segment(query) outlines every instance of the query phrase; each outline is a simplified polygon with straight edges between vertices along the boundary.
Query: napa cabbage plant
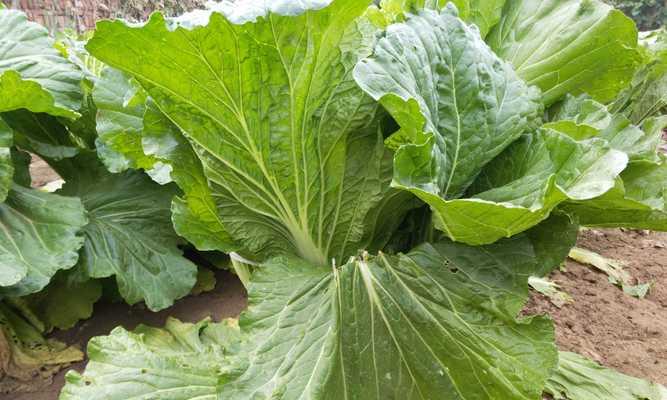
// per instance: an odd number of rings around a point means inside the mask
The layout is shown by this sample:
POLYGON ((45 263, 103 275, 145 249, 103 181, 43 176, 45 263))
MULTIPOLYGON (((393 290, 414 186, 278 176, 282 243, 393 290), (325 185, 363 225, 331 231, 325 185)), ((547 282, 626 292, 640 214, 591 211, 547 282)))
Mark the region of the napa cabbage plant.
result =
POLYGON ((143 327, 132 333, 120 328, 89 343, 90 362, 85 373, 69 373, 61 399, 113 399, 163 397, 173 399, 374 399, 538 399, 559 362, 551 321, 544 317, 517 317, 527 298, 528 276, 543 276, 563 260, 576 238, 577 224, 667 229, 664 213, 665 161, 658 151, 664 119, 654 113, 640 120, 632 117, 633 107, 643 107, 636 92, 639 65, 647 59, 633 23, 620 12, 596 0, 539 1, 455 1, 385 0, 380 2, 344 0, 275 1, 225 1, 171 20, 156 13, 142 26, 116 21, 101 21, 86 50, 107 65, 94 95, 99 101, 97 150, 105 165, 116 172, 141 168, 181 189, 170 205, 175 231, 201 250, 221 250, 256 265, 248 286, 249 306, 235 327, 235 322, 186 324, 171 320, 164 330, 143 327), (125 99, 119 108, 103 99, 125 99), (116 84, 115 94, 105 88, 116 84))

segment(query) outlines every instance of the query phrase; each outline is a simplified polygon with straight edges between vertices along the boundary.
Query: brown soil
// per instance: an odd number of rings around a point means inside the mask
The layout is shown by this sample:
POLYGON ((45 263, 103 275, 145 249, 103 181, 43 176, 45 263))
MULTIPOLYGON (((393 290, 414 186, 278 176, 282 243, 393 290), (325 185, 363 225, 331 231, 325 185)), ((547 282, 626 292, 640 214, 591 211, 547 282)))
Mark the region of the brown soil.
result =
MULTIPOLYGON (((240 281, 232 274, 221 270, 217 275, 217 284, 215 290, 195 296, 191 296, 177 301, 175 305, 170 308, 154 314, 142 306, 130 306, 120 303, 106 303, 102 302, 95 305, 93 317, 81 323, 69 330, 57 332, 51 336, 68 344, 75 344, 83 349, 90 338, 101 335, 106 335, 115 327, 122 326, 130 330, 141 324, 162 327, 169 316, 188 322, 196 322, 210 316, 216 321, 230 317, 236 317, 246 306, 246 293, 240 281)), ((66 371, 70 369, 83 370, 85 363, 81 362, 74 365, 57 374, 54 378, 53 384, 47 388, 33 393, 0 395, 0 400, 57 400, 59 391, 64 384, 64 378, 66 371)))
POLYGON ((30 167, 30 174, 32 178, 32 186, 38 188, 43 186, 49 183, 60 179, 60 176, 54 171, 50 167, 46 162, 36 155, 32 155, 32 161, 30 167))
POLYGON ((590 230, 580 233, 578 246, 597 252, 603 256, 624 262, 633 277, 643 283, 652 281, 653 285, 645 299, 639 299, 632 297, 608 282, 606 275, 570 260, 566 261, 566 271, 555 271, 550 278, 574 298, 574 302, 559 308, 551 304, 548 299, 534 292, 527 308, 527 313, 549 313, 555 321, 557 341, 560 349, 577 352, 624 373, 667 385, 667 233, 655 233, 614 230, 590 230))

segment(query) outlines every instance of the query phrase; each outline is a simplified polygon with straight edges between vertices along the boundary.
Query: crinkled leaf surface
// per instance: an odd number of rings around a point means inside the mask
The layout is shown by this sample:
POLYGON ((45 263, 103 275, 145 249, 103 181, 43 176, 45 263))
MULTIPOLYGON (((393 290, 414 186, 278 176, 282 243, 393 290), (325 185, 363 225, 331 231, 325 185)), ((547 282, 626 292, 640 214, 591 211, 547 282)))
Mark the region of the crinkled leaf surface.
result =
POLYGON ((66 197, 27 188, 17 185, 13 185, 5 202, 0 205, 0 297, 15 297, 37 292, 44 288, 57 271, 72 268, 78 260, 78 251, 83 243, 83 238, 79 235, 80 231, 87 222, 84 208, 79 199, 66 197))
POLYGON ((80 197, 87 211, 90 222, 84 228, 85 243, 81 255, 80 266, 90 278, 115 277, 121 295, 130 305, 144 300, 150 309, 156 311, 170 306, 174 300, 187 295, 195 284, 197 271, 196 266, 182 256, 182 252, 178 247, 178 239, 170 222, 170 203, 176 191, 174 186, 161 186, 153 182, 144 174, 138 171, 129 171, 119 174, 109 174, 94 156, 86 154, 56 165, 56 169, 67 182, 60 193, 80 197))
POLYGON ((570 201, 561 207, 568 212, 575 214, 583 225, 606 227, 620 226, 629 228, 663 230, 667 229, 667 216, 665 206, 664 190, 667 185, 667 165, 657 148, 662 141, 663 128, 667 125, 667 117, 652 117, 644 120, 641 128, 634 125, 622 114, 610 114, 606 107, 594 101, 581 97, 567 99, 553 118, 559 120, 546 125, 572 136, 584 139, 589 138, 606 141, 611 146, 628 154, 631 162, 616 181, 614 188, 607 193, 590 201, 570 201))
POLYGON ((71 370, 66 377, 67 383, 60 396, 60 400, 125 400, 130 398, 172 400, 215 400, 219 375, 228 368, 227 353, 232 350, 239 338, 238 327, 232 319, 216 324, 206 320, 196 324, 183 323, 169 318, 164 329, 141 326, 131 333, 120 327, 113 330, 109 336, 93 338, 88 345, 88 356, 90 360, 83 375, 71 370))
POLYGON ((544 104, 551 105, 569 93, 575 95, 587 93, 597 100, 605 103, 614 99, 620 90, 629 84, 638 65, 637 40, 637 30, 632 20, 619 11, 599 0, 507 0, 502 18, 488 36, 486 40, 500 57, 511 62, 520 77, 542 89, 544 104))
POLYGON ((115 173, 124 171, 130 168, 137 169, 141 168, 148 170, 152 168, 156 160, 144 154, 141 142, 146 95, 141 88, 128 77, 120 71, 107 67, 102 72, 93 89, 93 98, 98 110, 96 121, 96 128, 98 137, 96 145, 101 159, 109 170, 115 173))
POLYGON ((2 99, 0 110, 7 110, 6 103, 13 104, 18 101, 24 105, 8 109, 25 108, 42 108, 34 112, 48 112, 48 109, 59 115, 72 117, 77 114, 71 110, 79 110, 82 98, 80 84, 83 74, 75 65, 71 63, 54 48, 53 40, 49 38, 47 29, 38 24, 28 21, 24 13, 14 10, 0 10, 0 91, 2 99), (16 72, 7 74, 8 69, 16 72))
POLYGON ((621 114, 611 114, 607 107, 583 95, 578 97, 568 96, 555 113, 551 117, 552 122, 546 124, 545 127, 550 127, 567 134, 578 140, 588 139, 594 137, 605 140, 615 149, 625 152, 629 156, 631 161, 646 161, 659 162, 658 149, 662 141, 662 130, 667 124, 667 118, 650 118, 645 120, 641 128, 631 123, 629 119, 621 114))
POLYGON ((557 370, 547 383, 545 391, 553 396, 555 400, 667 400, 667 388, 644 380, 628 376, 604 367, 577 354, 566 352, 559 352, 559 365, 557 370))
POLYGON ((388 184, 391 173, 390 155, 383 147, 377 124, 378 106, 358 89, 350 73, 357 59, 367 54, 373 31, 370 24, 360 18, 371 1, 337 0, 325 7, 329 1, 267 2, 254 0, 238 3, 228 18, 219 13, 212 13, 207 25, 187 29, 180 27, 170 30, 161 16, 156 14, 144 27, 131 27, 122 22, 101 22, 87 48, 96 57, 136 78, 168 118, 175 123, 193 145, 203 165, 219 215, 231 237, 259 258, 278 253, 295 253, 319 265, 328 265, 330 258, 344 259, 367 246, 378 221, 400 220, 402 210, 380 213, 374 211, 392 194, 388 184), (241 26, 233 22, 249 21, 241 26))
POLYGON ((390 139, 390 145, 408 144, 397 151, 394 163, 394 184, 421 194, 452 198, 460 197, 484 165, 520 136, 522 132, 536 122, 540 109, 537 92, 528 88, 514 73, 509 65, 499 60, 484 43, 477 32, 458 19, 454 8, 449 6, 441 12, 426 10, 402 23, 391 25, 376 47, 374 55, 361 61, 355 68, 355 77, 359 85, 374 98, 380 101, 401 126, 401 130, 390 139))
POLYGON ((514 319, 527 297, 527 277, 537 267, 534 250, 526 236, 484 247, 470 247, 449 242, 421 246, 405 256, 380 256, 368 259, 354 259, 334 273, 293 259, 276 259, 256 271, 249 289, 249 310, 241 319, 241 328, 250 337, 239 353, 242 359, 248 357, 247 366, 238 369, 238 374, 224 379, 219 399, 277 398, 289 399, 301 396, 320 399, 363 398, 429 399, 438 398, 477 399, 537 399, 555 361, 552 326, 548 319, 538 318, 518 322, 514 319))
POLYGON ((426 10, 403 23, 390 26, 386 37, 380 40, 373 57, 363 60, 356 68, 356 78, 362 88, 383 104, 400 124, 401 130, 388 140, 389 145, 398 147, 394 162, 394 186, 411 191, 429 204, 434 212, 435 226, 454 240, 474 244, 485 244, 524 231, 547 217, 556 205, 568 198, 582 200, 597 197, 613 187, 615 178, 626 166, 628 156, 611 148, 603 141, 578 142, 557 131, 545 130, 518 138, 523 131, 533 126, 540 110, 536 92, 528 88, 507 65, 494 56, 475 31, 463 24, 451 7, 441 12, 426 10), (470 195, 457 200, 467 188, 470 195))

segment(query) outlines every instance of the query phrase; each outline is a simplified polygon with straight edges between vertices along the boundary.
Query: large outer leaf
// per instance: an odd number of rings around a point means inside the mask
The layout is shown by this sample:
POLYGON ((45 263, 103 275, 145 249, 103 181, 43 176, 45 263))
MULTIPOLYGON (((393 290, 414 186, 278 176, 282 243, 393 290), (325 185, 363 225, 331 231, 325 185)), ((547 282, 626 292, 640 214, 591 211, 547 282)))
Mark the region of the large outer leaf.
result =
POLYGON ((182 252, 177 246, 179 241, 170 222, 170 203, 176 192, 174 185, 161 186, 153 182, 143 173, 131 170, 120 174, 109 174, 93 155, 80 156, 56 165, 56 169, 67 182, 60 193, 80 197, 88 213, 90 221, 83 231, 86 240, 81 255, 80 265, 89 277, 100 278, 115 276, 121 296, 131 305, 144 299, 149 309, 157 311, 172 305, 174 300, 186 296, 195 284, 197 271, 196 266, 182 256, 182 252))
MULTIPOLYGON (((80 84, 82 77, 81 71, 60 54, 53 46, 53 40, 49 38, 47 29, 38 24, 28 21, 24 13, 14 10, 0 10, 0 91, 3 103, 21 100, 25 94, 38 95, 39 101, 30 96, 30 101, 24 102, 21 108, 34 107, 45 108, 36 112, 47 112, 46 108, 52 108, 54 112, 60 115, 71 117, 77 115, 72 110, 76 110, 80 107, 82 98, 80 84), (6 73, 9 69, 18 73, 6 73), (20 79, 27 80, 32 82, 21 81, 20 79)), ((6 110, 4 104, 0 104, 0 110, 6 110)))
POLYGON ((422 246, 406 256, 384 256, 352 260, 335 273, 294 260, 282 259, 274 260, 256 272, 249 289, 249 311, 241 317, 241 327, 251 336, 240 352, 240 358, 249 357, 247 365, 239 370, 239 375, 225 378, 219 399, 289 399, 301 397, 320 399, 358 398, 363 399, 538 399, 543 385, 555 363, 556 355, 550 321, 540 318, 518 322, 514 318, 525 302, 527 275, 535 271, 536 261, 533 248, 526 237, 520 237, 487 247, 470 247, 449 243, 422 246))
POLYGON ((203 164, 219 214, 232 238, 259 257, 282 253, 296 253, 320 265, 326 265, 331 258, 342 260, 368 245, 369 234, 378 224, 378 219, 400 221, 401 211, 378 214, 374 211, 389 195, 390 157, 383 147, 376 123, 377 105, 357 88, 351 76, 352 66, 368 47, 364 35, 370 33, 370 25, 359 19, 371 1, 337 0, 325 8, 292 16, 302 10, 325 7, 326 1, 268 3, 261 1, 241 1, 234 10, 233 21, 256 21, 237 26, 218 13, 211 14, 209 24, 188 30, 181 27, 170 32, 161 16, 155 15, 144 27, 130 27, 122 22, 102 22, 87 47, 95 57, 136 77, 164 113, 179 127, 194 146, 203 164), (268 8, 274 13, 264 16, 268 8))
POLYGON ((78 235, 81 229, 87 222, 84 209, 79 199, 64 197, 14 185, 5 202, 0 205, 0 297, 21 296, 40 291, 48 284, 52 276, 59 270, 68 269, 77 263, 79 249, 83 243, 83 238, 78 235))
POLYGON ((93 338, 88 345, 88 356, 90 360, 83 376, 73 370, 67 374, 67 384, 60 396, 60 400, 124 400, 132 398, 171 400, 215 400, 219 375, 228 367, 226 354, 239 338, 238 327, 230 320, 215 324, 207 320, 194 324, 183 323, 170 318, 163 330, 140 325, 133 333, 119 327, 113 330, 109 336, 93 338))
POLYGON ((566 352, 559 352, 559 366, 557 370, 548 382, 545 391, 553 396, 555 400, 667 400, 667 388, 644 380, 628 376, 604 367, 577 354, 566 352))
POLYGON ((334 273, 294 260, 278 259, 256 271, 249 289, 249 311, 241 317, 241 327, 250 338, 239 351, 240 359, 250 358, 246 365, 238 368, 239 374, 225 379, 219 399, 275 398, 286 399, 302 396, 317 399, 359 398, 416 399, 446 398, 461 399, 538 398, 544 380, 550 373, 554 356, 549 325, 544 319, 518 322, 514 319, 527 298, 527 274, 547 271, 556 266, 574 243, 576 233, 563 217, 554 217, 550 222, 512 239, 482 247, 470 247, 449 242, 422 246, 406 256, 353 259, 334 273))
POLYGON ((544 104, 549 105, 560 99, 567 93, 576 94, 587 93, 595 99, 604 103, 611 101, 631 80, 638 63, 637 42, 637 30, 632 21, 621 12, 598 0, 507 0, 501 20, 487 37, 487 41, 497 54, 513 64, 519 76, 542 89, 544 104))

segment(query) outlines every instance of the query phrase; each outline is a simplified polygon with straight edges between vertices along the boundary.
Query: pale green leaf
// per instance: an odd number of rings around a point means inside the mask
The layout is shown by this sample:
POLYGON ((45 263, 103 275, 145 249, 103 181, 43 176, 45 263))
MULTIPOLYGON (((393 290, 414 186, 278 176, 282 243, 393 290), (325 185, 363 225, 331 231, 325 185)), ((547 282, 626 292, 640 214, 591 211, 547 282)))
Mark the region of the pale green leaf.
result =
POLYGON ((164 329, 141 326, 131 333, 120 327, 113 330, 109 336, 93 338, 88 345, 88 356, 90 360, 83 376, 73 370, 66 375, 67 383, 59 398, 63 400, 124 400, 132 398, 170 400, 215 400, 219 375, 228 368, 227 353, 232 350, 239 338, 238 327, 235 320, 227 320, 220 323, 213 323, 207 320, 194 325, 169 318, 164 329))
POLYGON ((575 353, 559 352, 559 366, 557 370, 548 382, 545 391, 553 396, 555 400, 667 400, 667 389, 663 386, 640 379, 625 375, 613 370, 605 368, 575 353))
MULTIPOLYGON (((381 27, 403 19, 410 13, 417 13, 425 8, 436 9, 440 9, 450 2, 456 6, 462 19, 477 26, 482 37, 485 37, 492 27, 498 23, 501 17, 503 8, 506 0, 380 0, 379 14, 381 15, 381 27)), ((375 13, 375 10, 370 11, 375 13)))
POLYGON ((636 124, 640 124, 646 119, 650 117, 659 116, 667 112, 667 51, 664 51, 659 58, 652 60, 646 65, 645 65, 633 76, 631 84, 627 89, 620 93, 618 97, 611 106, 612 111, 622 113, 626 115, 636 124))
POLYGON ((561 99, 568 93, 575 95, 588 92, 595 100, 605 103, 614 99, 620 90, 629 84, 640 59, 637 50, 637 30, 632 20, 619 11, 599 0, 507 0, 501 20, 489 34, 486 40, 500 57, 512 63, 518 75, 529 83, 542 88, 544 104, 550 105, 561 99))
POLYGON ((214 250, 228 252, 236 250, 239 246, 234 243, 224 226, 219 215, 200 160, 195 153, 191 145, 181 132, 157 107, 154 102, 149 99, 144 116, 142 138, 141 142, 144 153, 167 166, 169 170, 169 178, 175 182, 183 192, 184 196, 174 198, 171 209, 173 225, 177 233, 188 240, 198 249, 204 251, 214 250))
POLYGON ((662 141, 662 129, 667 126, 667 117, 645 119, 641 127, 636 126, 622 114, 611 114, 605 106, 583 95, 579 97, 568 96, 558 110, 551 117, 552 122, 545 124, 545 127, 549 127, 569 135, 578 140, 595 137, 606 140, 612 148, 625 152, 629 156, 631 161, 659 161, 658 154, 658 149, 662 141))

